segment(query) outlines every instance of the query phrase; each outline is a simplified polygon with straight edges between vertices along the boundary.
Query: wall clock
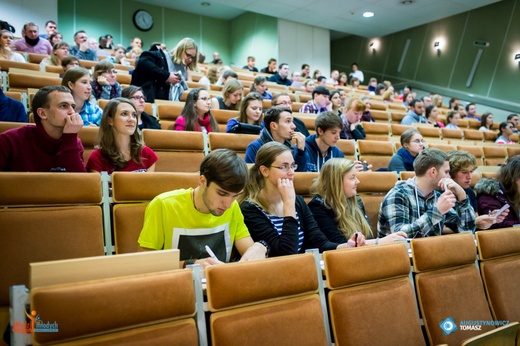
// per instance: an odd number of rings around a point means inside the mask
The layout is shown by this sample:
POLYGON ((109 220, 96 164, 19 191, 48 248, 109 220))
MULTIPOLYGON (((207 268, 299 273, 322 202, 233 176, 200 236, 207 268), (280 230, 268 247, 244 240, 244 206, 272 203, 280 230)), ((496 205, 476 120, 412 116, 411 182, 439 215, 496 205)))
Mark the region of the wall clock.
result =
POLYGON ((148 11, 144 10, 138 10, 134 13, 133 18, 133 22, 134 24, 139 30, 144 31, 149 31, 153 27, 154 21, 153 17, 148 11))

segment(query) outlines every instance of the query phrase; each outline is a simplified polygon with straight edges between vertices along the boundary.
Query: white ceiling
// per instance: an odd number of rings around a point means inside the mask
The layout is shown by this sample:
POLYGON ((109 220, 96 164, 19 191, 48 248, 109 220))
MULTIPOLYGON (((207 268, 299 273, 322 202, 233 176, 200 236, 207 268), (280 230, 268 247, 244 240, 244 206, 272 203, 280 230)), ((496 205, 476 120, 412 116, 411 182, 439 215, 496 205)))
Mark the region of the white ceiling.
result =
POLYGON ((383 36, 468 11, 497 2, 502 0, 260 0, 137 0, 137 1, 159 6, 226 20, 232 19, 246 12, 252 12, 332 30, 331 37, 336 38, 351 34, 369 38, 383 36), (361 15, 367 11, 375 12, 373 18, 365 18, 361 15), (209 3, 211 6, 201 6, 204 2, 209 3))

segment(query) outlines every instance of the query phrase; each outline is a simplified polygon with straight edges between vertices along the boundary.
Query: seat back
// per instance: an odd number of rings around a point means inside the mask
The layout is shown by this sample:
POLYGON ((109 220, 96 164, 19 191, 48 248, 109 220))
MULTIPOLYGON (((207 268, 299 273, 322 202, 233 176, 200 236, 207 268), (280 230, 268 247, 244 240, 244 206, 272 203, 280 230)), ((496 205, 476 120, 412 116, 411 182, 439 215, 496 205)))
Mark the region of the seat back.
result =
POLYGON ((356 150, 356 141, 354 140, 343 140, 339 139, 336 145, 341 151, 344 154, 345 158, 352 160, 356 160, 357 159, 356 150))
POLYGON ((458 145, 457 146, 457 150, 461 150, 466 151, 471 154, 475 157, 477 161, 477 165, 482 165, 483 163, 483 157, 484 155, 482 147, 482 146, 459 145, 458 145))
POLYGON ((484 164, 487 166, 496 166, 505 164, 507 159, 507 150, 505 147, 501 146, 483 146, 484 160, 484 164))
POLYGON ((389 123, 390 119, 389 116, 388 111, 384 110, 375 110, 371 109, 370 112, 373 118, 376 122, 389 123))
POLYGON ((0 59, 0 70, 8 72, 11 68, 23 69, 35 71, 40 71, 40 67, 39 64, 33 63, 21 62, 17 62, 8 60, 0 59))
POLYGON ((225 133, 212 132, 208 134, 209 140, 209 145, 210 151, 223 148, 230 149, 236 152, 239 156, 243 158, 245 156, 245 152, 248 145, 259 137, 258 135, 241 134, 225 133))
POLYGON ((440 140, 441 130, 441 129, 436 127, 430 126, 418 126, 417 129, 425 139, 435 139, 440 140))
POLYGON ((197 173, 174 173, 156 172, 144 174, 132 172, 114 172, 112 175, 112 185, 113 199, 115 203, 112 211, 116 254, 136 252, 140 251, 138 240, 144 221, 145 210, 148 202, 160 194, 169 191, 184 188, 197 187, 200 175, 197 173))
POLYGON ((144 129, 143 134, 144 143, 156 153, 159 159, 155 168, 156 172, 197 172, 204 157, 204 141, 202 132, 186 131, 171 131, 144 129))
POLYGON ((310 188, 313 183, 319 176, 319 172, 295 172, 294 177, 294 182, 293 182, 296 194, 302 196, 307 203, 313 198, 310 192, 310 188))
POLYGON ((360 182, 357 187, 357 191, 363 202, 366 214, 369 219, 373 234, 377 234, 377 225, 380 206, 385 196, 395 185, 398 179, 395 172, 358 172, 357 177, 360 182))
POLYGON ((370 164, 372 164, 372 170, 376 170, 380 168, 388 168, 389 163, 394 153, 393 150, 392 143, 390 142, 377 141, 365 140, 358 140, 357 143, 358 144, 359 160, 366 161, 370 164))
POLYGON ((12 91, 16 91, 27 92, 29 88, 34 88, 39 89, 45 86, 50 86, 61 85, 61 78, 57 77, 53 77, 42 75, 36 75, 32 74, 30 75, 22 73, 9 72, 8 76, 9 80, 9 89, 12 91))
POLYGON ((464 134, 464 139, 467 141, 472 141, 483 142, 484 140, 484 132, 478 130, 472 129, 465 129, 463 130, 464 134))
POLYGON ((486 331, 493 330, 493 326, 482 325, 480 331, 470 330, 460 330, 449 332, 462 321, 469 320, 491 320, 492 316, 485 295, 482 281, 478 269, 475 265, 476 255, 476 247, 472 233, 462 233, 460 234, 414 239, 411 243, 414 271, 417 273, 415 277, 417 296, 430 344, 459 344, 464 340, 486 331))
POLYGON ((198 345, 198 336, 194 318, 195 314, 195 293, 191 270, 173 270, 154 273, 150 273, 36 288, 31 291, 31 307, 41 321, 55 323, 58 332, 33 332, 33 340, 35 344, 74 341, 83 343, 116 344, 121 345, 131 343, 190 345, 198 345))
POLYGON ((485 286, 486 292, 491 310, 495 319, 499 320, 520 321, 520 284, 520 229, 516 228, 508 228, 506 229, 499 229, 476 233, 477 242, 479 251, 481 273, 485 286))
POLYGON ((0 282, 0 306, 9 306, 9 287, 13 285, 28 284, 29 263, 36 262, 104 255, 103 227, 101 203, 101 179, 98 173, 18 173, 2 172, 0 176, 0 222, 4 244, 8 244, 0 253, 0 271, 2 275, 0 282))
POLYGON ((494 132, 495 131, 491 132, 483 132, 484 136, 485 143, 486 142, 495 142, 495 141, 498 137, 498 132, 494 132))
POLYGON ((227 124, 229 120, 233 118, 237 118, 239 114, 239 111, 235 110, 223 110, 219 109, 217 110, 212 110, 211 112, 213 116, 217 122, 218 123, 220 132, 221 132, 225 133, 227 124))
POLYGON ((463 134, 462 130, 454 129, 449 129, 443 128, 441 129, 442 137, 443 139, 450 138, 458 139, 462 139, 463 138, 463 134))
POLYGON ((211 338, 214 345, 274 345, 281 344, 304 345, 327 345, 323 311, 320 302, 318 276, 314 256, 310 254, 300 254, 255 261, 233 263, 223 266, 211 266, 206 268, 208 308, 212 313, 210 317, 211 338))
POLYGON ((508 146, 506 147, 508 158, 510 158, 517 155, 520 155, 520 146, 516 145, 512 146, 508 146))
POLYGON ((447 144, 441 143, 430 143, 429 145, 428 143, 428 148, 435 148, 443 151, 447 153, 447 152, 451 151, 456 150, 456 146, 454 145, 447 144))
POLYGON ((334 251, 325 251, 323 255, 328 287, 331 291, 328 296, 329 302, 329 309, 336 345, 424 345, 425 341, 421 329, 415 301, 415 295, 409 277, 410 263, 407 246, 403 243, 378 246, 370 246, 359 248, 334 251), (378 332, 367 332, 368 325, 378 332), (345 268, 355 268, 355 270, 345 270, 345 268), (392 304, 387 303, 392 300, 392 304))
POLYGON ((367 122, 362 122, 362 125, 365 131, 366 135, 366 140, 372 140, 389 141, 390 128, 388 123, 367 122))

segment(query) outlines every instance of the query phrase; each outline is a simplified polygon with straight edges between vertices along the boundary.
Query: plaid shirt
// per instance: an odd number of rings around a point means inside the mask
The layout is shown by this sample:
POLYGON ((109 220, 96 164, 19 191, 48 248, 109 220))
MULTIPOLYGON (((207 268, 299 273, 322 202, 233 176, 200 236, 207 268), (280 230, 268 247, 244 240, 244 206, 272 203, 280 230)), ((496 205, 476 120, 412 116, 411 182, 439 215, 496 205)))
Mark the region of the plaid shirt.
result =
POLYGON ((383 237, 388 234, 403 231, 411 238, 439 235, 445 225, 455 232, 474 232, 476 227, 475 216, 475 212, 471 206, 468 198, 462 201, 456 203, 455 207, 449 210, 446 214, 442 215, 435 205, 442 192, 434 190, 429 196, 425 197, 420 190, 416 189, 414 177, 406 181, 397 183, 395 187, 389 191, 382 202, 379 214, 378 229, 379 237, 383 237))
POLYGON ((87 126, 91 124, 95 124, 95 125, 99 126, 103 112, 103 110, 96 104, 88 102, 90 101, 85 101, 84 105, 82 109, 79 113, 84 123, 84 126, 87 126))
POLYGON ((327 111, 327 109, 326 107, 320 108, 315 104, 313 100, 310 100, 300 108, 299 113, 303 113, 318 114, 322 112, 327 111))

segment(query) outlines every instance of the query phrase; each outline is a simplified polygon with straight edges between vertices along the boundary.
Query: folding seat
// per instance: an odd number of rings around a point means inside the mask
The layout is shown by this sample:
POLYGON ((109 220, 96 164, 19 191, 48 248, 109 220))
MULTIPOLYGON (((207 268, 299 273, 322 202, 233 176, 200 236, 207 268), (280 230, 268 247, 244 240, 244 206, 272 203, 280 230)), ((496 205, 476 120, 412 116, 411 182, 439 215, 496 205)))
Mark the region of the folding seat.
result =
POLYGON ((243 158, 245 154, 247 146, 253 141, 259 138, 259 135, 244 134, 222 133, 212 132, 208 134, 210 151, 218 149, 229 149, 235 151, 239 156, 243 158))
POLYGON ((366 122, 361 122, 362 125, 365 131, 366 135, 366 140, 370 140, 389 141, 390 127, 388 123, 366 122))
POLYGON ((483 146, 484 160, 484 164, 487 166, 496 166, 505 164, 507 160, 507 149, 502 146, 495 145, 493 146, 483 146))
POLYGON ((313 197, 310 191, 310 188, 315 180, 319 177, 319 172, 295 172, 293 181, 295 192, 298 195, 302 196, 308 203, 313 197))
POLYGON ((387 142, 368 140, 358 140, 357 143, 358 147, 359 159, 361 161, 368 161, 366 162, 373 165, 372 170, 376 170, 380 168, 388 168, 388 165, 394 153, 393 151, 392 142, 387 142))

